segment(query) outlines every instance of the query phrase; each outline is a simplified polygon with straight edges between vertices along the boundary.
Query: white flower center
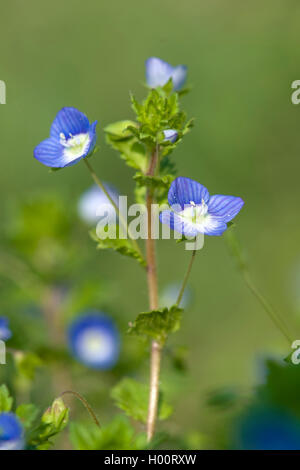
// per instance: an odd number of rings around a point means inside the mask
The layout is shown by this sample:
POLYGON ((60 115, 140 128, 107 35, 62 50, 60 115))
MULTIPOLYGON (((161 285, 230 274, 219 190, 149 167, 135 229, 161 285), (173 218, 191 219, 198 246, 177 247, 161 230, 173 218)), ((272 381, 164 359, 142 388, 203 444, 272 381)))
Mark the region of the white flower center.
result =
POLYGON ((98 331, 91 329, 87 329, 89 330, 84 331, 79 339, 78 346, 80 350, 80 356, 85 360, 92 363, 95 362, 95 363, 104 361, 110 358, 113 353, 114 349, 114 342, 112 338, 107 334, 103 332, 98 331))
POLYGON ((196 225, 201 225, 209 216, 208 212, 207 214, 208 208, 204 200, 202 198, 202 204, 197 204, 196 205, 194 201, 190 201, 190 205, 187 205, 183 210, 178 213, 179 216, 196 225))
POLYGON ((78 134, 74 136, 70 133, 67 139, 63 133, 60 133, 60 143, 64 148, 64 155, 70 162, 77 158, 83 156, 86 152, 89 146, 91 140, 89 134, 85 133, 78 134))

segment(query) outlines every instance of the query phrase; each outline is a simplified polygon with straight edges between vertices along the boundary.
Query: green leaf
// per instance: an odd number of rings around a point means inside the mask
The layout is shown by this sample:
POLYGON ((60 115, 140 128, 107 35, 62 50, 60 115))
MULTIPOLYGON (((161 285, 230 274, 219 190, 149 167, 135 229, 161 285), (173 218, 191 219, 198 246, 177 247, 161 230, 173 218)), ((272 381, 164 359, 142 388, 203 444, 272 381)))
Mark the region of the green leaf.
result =
POLYGON ((174 179, 174 175, 153 176, 141 174, 142 173, 137 173, 134 177, 134 179, 140 187, 141 186, 145 186, 154 189, 169 189, 169 188, 171 184, 174 179))
POLYGON ((30 428, 32 425, 38 414, 39 410, 34 404, 22 404, 18 406, 16 410, 16 414, 25 428, 30 428))
POLYGON ((3 383, 0 387, 0 412, 8 412, 11 410, 13 402, 13 399, 10 395, 7 386, 4 384, 3 383))
POLYGON ((112 140, 116 141, 125 140, 129 138, 127 137, 132 137, 132 132, 134 128, 137 128, 137 124, 134 122, 129 120, 125 120, 123 121, 119 121, 110 124, 104 128, 105 133, 109 135, 112 140))
MULTIPOLYGON (((97 248, 102 250, 111 249, 125 256, 130 257, 137 260, 142 266, 146 265, 144 258, 140 254, 134 247, 130 239, 110 238, 111 237, 104 238, 104 235, 106 231, 106 228, 97 227, 97 232, 94 230, 90 231, 90 234, 93 240, 97 241, 97 248), (100 236, 103 231, 103 238, 97 235, 97 233, 100 234, 100 236)), ((110 226, 110 230, 114 231, 116 237, 118 237, 119 230, 119 226, 114 227, 110 226)))
MULTIPOLYGON (((112 398, 114 399, 117 406, 121 409, 129 416, 146 424, 148 411, 149 386, 138 382, 130 378, 123 378, 121 382, 114 387, 111 393, 112 398)), ((167 419, 171 415, 173 410, 171 406, 164 401, 160 393, 158 412, 158 418, 161 420, 167 419)))
POLYGON ((129 333, 134 335, 150 337, 158 341, 162 344, 164 344, 169 334, 178 331, 180 327, 181 319, 183 310, 175 305, 172 307, 140 313, 134 322, 130 326, 129 333))
MULTIPOLYGON (((113 148, 119 152, 121 157, 125 161, 128 166, 140 171, 145 172, 147 168, 147 162, 148 162, 145 148, 132 133, 132 131, 127 128, 123 132, 127 132, 127 137, 120 138, 120 135, 112 134, 112 131, 106 133, 106 139, 108 144, 113 148), (132 136, 128 136, 129 131, 132 136)), ((114 130, 120 132, 120 123, 116 123, 113 125, 107 126, 106 130, 111 128, 118 127, 118 130, 114 130)), ((124 126, 124 122, 129 123, 130 121, 122 121, 124 126)))
POLYGON ((107 425, 100 428, 93 423, 83 424, 75 423, 71 423, 70 428, 70 439, 74 448, 77 450, 136 450, 143 449, 147 446, 145 434, 140 434, 136 435, 134 429, 126 417, 121 415, 119 415, 114 418, 112 422, 107 425))

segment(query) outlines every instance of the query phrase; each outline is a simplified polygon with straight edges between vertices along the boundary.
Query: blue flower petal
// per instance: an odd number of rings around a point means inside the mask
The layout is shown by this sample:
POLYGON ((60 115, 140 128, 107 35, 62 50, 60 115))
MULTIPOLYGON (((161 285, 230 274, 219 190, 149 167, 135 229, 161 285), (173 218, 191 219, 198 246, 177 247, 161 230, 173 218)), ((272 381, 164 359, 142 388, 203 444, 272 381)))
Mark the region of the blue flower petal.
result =
POLYGON ((165 85, 171 77, 173 70, 172 66, 166 62, 160 59, 155 57, 150 57, 152 58, 147 59, 145 63, 146 69, 146 80, 149 87, 154 88, 165 85))
POLYGON ((146 79, 147 83, 151 88, 155 88, 159 86, 163 86, 172 78, 173 83, 173 87, 175 91, 179 90, 183 85, 186 79, 187 71, 187 67, 182 65, 175 67, 160 59, 155 57, 151 57, 145 62, 146 68, 146 79))
POLYGON ((220 195, 212 195, 208 203, 208 211, 211 215, 216 216, 222 218, 224 222, 228 222, 234 218, 239 212, 244 205, 244 201, 239 197, 220 195))
POLYGON ((24 448, 23 429, 19 420, 15 414, 10 412, 2 412, 0 415, 0 450, 20 450, 24 448))
POLYGON ((85 156, 91 153, 95 146, 97 138, 96 132, 96 128, 98 121, 96 121, 92 123, 89 128, 88 133, 91 139, 90 145, 89 146, 84 156, 85 156))
POLYGON ((60 134, 63 133, 67 139, 69 134, 76 135, 81 133, 85 133, 89 130, 90 124, 88 119, 85 114, 84 114, 75 108, 71 107, 63 107, 57 114, 51 127, 50 136, 60 140, 60 134))
POLYGON ((63 154, 64 148, 59 142, 59 141, 53 138, 48 138, 40 143, 34 150, 34 157, 42 163, 47 166, 52 167, 56 167, 56 168, 65 166, 66 162, 63 154))
POLYGON ((168 129, 163 131, 164 137, 164 141, 170 141, 171 143, 175 143, 178 138, 178 132, 176 130, 172 129, 168 129))
POLYGON ((197 229, 193 226, 193 224, 183 219, 178 215, 172 211, 165 210, 167 211, 162 211, 160 214, 160 219, 161 223, 165 224, 170 226, 171 229, 176 231, 186 236, 195 237, 198 233, 197 229))
POLYGON ((180 205, 183 210, 185 205, 190 205, 191 201, 197 204, 201 204, 203 199, 206 204, 209 199, 209 192, 204 186, 197 182, 189 178, 183 177, 177 177, 172 183, 169 190, 168 197, 168 201, 170 206, 176 205, 180 205))
POLYGON ((221 219, 212 217, 208 217, 208 221, 206 225, 205 223, 202 231, 201 229, 201 233, 204 233, 205 235, 212 236, 218 236, 222 235, 227 228, 227 224, 221 219))
POLYGON ((120 347, 120 340, 118 331, 115 325, 111 319, 100 312, 92 311, 77 318, 71 325, 68 332, 69 346, 74 356, 82 363, 92 368, 105 370, 113 367, 118 360, 120 347))
POLYGON ((178 65, 180 66, 175 67, 172 73, 172 79, 175 92, 176 91, 180 90, 184 84, 186 80, 187 72, 187 67, 183 65, 178 65))
POLYGON ((7 318, 5 317, 0 317, 0 340, 5 341, 12 337, 12 333, 9 327, 9 323, 7 318))

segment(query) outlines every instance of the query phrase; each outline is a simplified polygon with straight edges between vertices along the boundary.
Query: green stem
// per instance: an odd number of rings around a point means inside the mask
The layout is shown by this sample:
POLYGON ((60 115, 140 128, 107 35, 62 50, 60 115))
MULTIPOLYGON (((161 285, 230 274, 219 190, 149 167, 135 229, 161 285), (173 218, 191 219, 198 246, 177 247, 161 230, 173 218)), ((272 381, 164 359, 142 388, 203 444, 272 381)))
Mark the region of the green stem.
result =
MULTIPOLYGON (((157 416, 159 395, 159 381, 162 349, 161 345, 156 341, 152 341, 151 347, 150 366, 150 386, 147 423, 147 441, 150 442, 154 436, 157 416)), ((148 235, 146 241, 147 275, 150 310, 157 310, 158 308, 157 270, 156 264, 155 241, 152 237, 152 223, 151 210, 154 197, 153 190, 148 188, 146 198, 148 235)), ((149 167, 147 174, 151 176, 155 173, 155 169, 159 158, 159 149, 157 144, 156 147, 152 154, 149 167)))
POLYGON ((92 418, 96 425, 100 428, 101 428, 100 424, 97 418, 95 413, 92 408, 84 397, 77 392, 75 391, 70 390, 66 390, 60 395, 61 397, 67 394, 70 394, 74 396, 78 399, 79 399, 86 409, 92 418))
POLYGON ((176 303, 176 305, 180 306, 179 305, 182 299, 187 283, 188 279, 190 275, 194 260, 195 260, 196 252, 196 250, 193 250, 189 265, 182 284, 176 303))
POLYGON ((126 221, 120 211, 118 206, 108 192, 103 184, 94 171, 91 165, 87 159, 88 158, 84 158, 83 160, 91 174, 92 177, 95 182, 103 192, 106 196, 114 208, 119 218, 119 219, 127 233, 134 246, 136 250, 139 254, 142 259, 143 259, 143 255, 137 242, 134 238, 128 226, 126 221))
POLYGON ((264 296, 255 285, 252 280, 250 275, 249 270, 243 255, 242 250, 233 229, 227 231, 225 238, 230 252, 236 260, 238 269, 243 277, 246 284, 249 289, 256 298, 263 308, 275 326, 279 329, 282 334, 286 339, 290 346, 293 341, 282 318, 276 313, 271 305, 264 296))

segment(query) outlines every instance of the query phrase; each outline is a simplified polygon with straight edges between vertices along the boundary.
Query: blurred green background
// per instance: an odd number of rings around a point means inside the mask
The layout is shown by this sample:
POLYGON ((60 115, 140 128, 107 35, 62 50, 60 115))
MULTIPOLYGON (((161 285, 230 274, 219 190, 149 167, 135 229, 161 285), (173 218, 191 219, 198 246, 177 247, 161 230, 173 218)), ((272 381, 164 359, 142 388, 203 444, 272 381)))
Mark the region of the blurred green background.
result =
MULTIPOLYGON (((299 36, 300 4, 295 0, 272 0, 247 2, 218 0, 177 2, 166 0, 114 2, 66 0, 46 2, 13 0, 2 5, 0 24, 1 63, 0 77, 7 85, 7 104, 0 106, 1 159, 0 194, 3 211, 34 193, 49 191, 66 202, 64 208, 68 216, 74 213, 79 195, 91 185, 90 176, 81 164, 53 174, 33 158, 33 148, 48 135, 50 125, 57 111, 64 106, 74 106, 86 113, 91 120, 98 120, 98 142, 101 150, 92 161, 99 176, 119 188, 122 194, 132 194, 131 171, 105 143, 102 129, 110 122, 133 117, 129 102, 129 90, 140 99, 144 96, 144 61, 150 56, 157 56, 175 65, 182 63, 188 65, 188 83, 193 90, 182 99, 182 106, 196 121, 195 127, 173 155, 180 175, 194 178, 204 184, 211 192, 238 195, 245 199, 245 206, 238 218, 237 234, 246 250, 251 271, 257 283, 285 318, 294 340, 300 335, 299 310, 300 248, 299 200, 300 142, 298 136, 300 108, 291 103, 291 82, 300 78, 299 36)), ((166 361, 161 382, 177 384, 181 391, 176 397, 176 410, 169 425, 172 429, 209 432, 219 417, 205 405, 205 394, 213 388, 234 385, 248 391, 257 380, 259 359, 266 354, 274 356, 288 354, 288 346, 243 283, 227 251, 224 239, 206 237, 204 249, 197 256, 190 283, 193 294, 193 305, 184 314, 183 328, 172 342, 189 346, 188 363, 190 374, 180 375, 171 372, 166 361)), ((148 306, 146 280, 135 262, 107 252, 97 252, 86 231, 81 230, 81 243, 88 254, 94 279, 104 291, 106 283, 110 285, 109 307, 124 332, 127 323, 148 306)), ((188 253, 173 241, 159 241, 158 246, 160 287, 182 280, 188 261, 188 253)), ((42 380, 35 387, 35 398, 43 404, 47 392, 42 380)), ((85 394, 89 375, 87 370, 84 380, 78 380, 76 388, 85 394)), ((102 395, 106 394, 107 375, 99 373, 102 395)), ((134 342, 134 338, 124 336, 123 344, 134 342)), ((90 379, 97 389, 97 376, 93 374, 90 379)), ((143 367, 147 376, 147 356, 143 367)), ((13 314, 21 316, 21 309, 13 314)))

